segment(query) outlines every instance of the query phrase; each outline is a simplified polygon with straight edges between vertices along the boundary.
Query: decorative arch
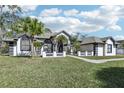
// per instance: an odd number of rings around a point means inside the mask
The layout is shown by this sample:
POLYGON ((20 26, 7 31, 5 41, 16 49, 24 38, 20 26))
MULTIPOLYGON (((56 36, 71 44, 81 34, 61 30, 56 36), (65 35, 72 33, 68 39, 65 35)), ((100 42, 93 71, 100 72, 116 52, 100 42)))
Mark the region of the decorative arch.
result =
POLYGON ((63 33, 61 33, 57 35, 56 38, 57 38, 61 36, 63 36, 66 40, 68 45, 69 43, 70 45, 70 37, 63 33))
POLYGON ((57 44, 57 48, 58 52, 63 52, 64 49, 65 51, 64 46, 66 45, 67 47, 68 41, 69 43, 68 39, 65 35, 61 34, 59 34, 56 38, 57 44))

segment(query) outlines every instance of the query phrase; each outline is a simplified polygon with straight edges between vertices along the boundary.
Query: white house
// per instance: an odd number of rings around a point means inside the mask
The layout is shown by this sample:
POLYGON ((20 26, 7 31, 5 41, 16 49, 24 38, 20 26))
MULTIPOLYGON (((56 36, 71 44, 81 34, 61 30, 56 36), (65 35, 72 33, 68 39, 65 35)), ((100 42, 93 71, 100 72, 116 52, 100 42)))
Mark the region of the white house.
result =
MULTIPOLYGON (((66 51, 70 49, 70 35, 64 31, 62 31, 58 33, 52 33, 51 31, 47 31, 47 32, 40 36, 34 36, 34 41, 40 42, 42 46, 38 48, 35 48, 34 46, 34 48, 36 55, 44 57, 61 57, 66 56, 66 51), (57 43, 56 38, 60 36, 62 35, 67 39, 67 43, 58 42, 57 43)), ((31 51, 32 46, 31 46, 32 44, 30 36, 26 34, 21 34, 12 38, 3 38, 3 41, 7 43, 9 46, 9 55, 14 56, 31 56, 32 50, 31 51)))
POLYGON ((78 56, 112 56, 116 55, 116 44, 115 40, 111 37, 100 38, 96 37, 86 37, 88 38, 84 38, 81 43, 81 51, 78 51, 78 56))
MULTIPOLYGON (((41 47, 36 48, 33 46, 35 53, 37 56, 48 57, 62 57, 67 55, 65 54, 69 51, 70 51, 69 53, 73 54, 73 49, 71 45, 72 42, 70 40, 71 37, 67 32, 63 31, 56 33, 54 33, 49 30, 48 31, 43 34, 44 35, 38 36, 34 36, 34 41, 41 43, 41 47), (60 36, 63 35, 67 40, 67 43, 59 42, 55 39, 60 36)), ((111 56, 116 55, 116 44, 115 40, 111 37, 100 38, 98 37, 87 37, 80 41, 80 47, 81 47, 80 51, 77 52, 78 56, 111 56)), ((32 52, 32 44, 30 36, 26 34, 20 34, 12 38, 8 38, 4 37, 3 40, 5 42, 9 45, 9 55, 14 56, 31 56, 32 52)))

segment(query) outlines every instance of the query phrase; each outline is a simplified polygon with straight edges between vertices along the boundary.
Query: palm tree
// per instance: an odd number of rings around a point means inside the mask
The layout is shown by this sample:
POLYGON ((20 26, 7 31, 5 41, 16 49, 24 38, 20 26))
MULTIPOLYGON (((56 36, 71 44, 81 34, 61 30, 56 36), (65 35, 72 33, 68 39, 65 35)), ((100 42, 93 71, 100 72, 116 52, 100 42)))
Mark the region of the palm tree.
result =
POLYGON ((75 37, 71 37, 71 42, 73 51, 74 51, 76 54, 79 49, 80 51, 80 43, 77 37, 78 36, 73 36, 75 37))
POLYGON ((71 39, 72 49, 73 49, 75 53, 78 53, 76 52, 80 50, 80 42, 79 41, 80 33, 76 33, 74 36, 73 34, 71 38, 70 41, 71 39))
POLYGON ((61 35, 57 37, 56 40, 58 42, 62 42, 64 44, 68 42, 67 38, 63 35, 61 35))
POLYGON ((52 32, 49 28, 45 28, 45 32, 48 33, 52 33, 52 32))
POLYGON ((8 32, 13 34, 12 35, 15 33, 17 34, 21 33, 25 34, 24 33, 29 35, 31 39, 31 43, 32 41, 31 45, 32 49, 31 47, 32 51, 32 55, 34 55, 35 51, 34 50, 34 44, 33 46, 34 42, 34 37, 35 35, 39 35, 43 34, 43 33, 45 30, 44 24, 36 19, 28 17, 24 18, 21 18, 23 19, 19 20, 12 25, 16 25, 13 27, 13 31, 8 32))
POLYGON ((32 53, 34 54, 33 42, 34 44, 33 40, 34 42, 34 37, 35 35, 39 35, 43 34, 44 30, 45 31, 44 25, 41 21, 40 23, 37 19, 30 19, 29 28, 28 32, 26 33, 30 34, 32 43, 32 53))
POLYGON ((85 34, 79 33, 74 34, 76 35, 72 35, 71 40, 72 46, 75 53, 78 53, 76 52, 80 50, 80 42, 89 35, 85 34))
POLYGON ((37 41, 34 41, 33 44, 34 48, 35 46, 35 51, 34 55, 37 55, 37 51, 41 51, 42 43, 37 41))
POLYGON ((67 38, 63 35, 61 35, 57 37, 56 40, 58 42, 58 46, 59 50, 58 48, 59 52, 61 52, 63 51, 64 44, 67 44, 68 42, 67 38))

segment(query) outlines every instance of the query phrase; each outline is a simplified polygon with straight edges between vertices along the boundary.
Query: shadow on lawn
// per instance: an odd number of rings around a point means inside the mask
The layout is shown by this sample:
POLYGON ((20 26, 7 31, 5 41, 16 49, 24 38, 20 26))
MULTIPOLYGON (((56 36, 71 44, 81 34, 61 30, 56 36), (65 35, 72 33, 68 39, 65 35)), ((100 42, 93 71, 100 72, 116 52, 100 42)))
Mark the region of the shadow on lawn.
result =
POLYGON ((108 88, 106 87, 113 88, 124 88, 124 68, 120 67, 112 67, 108 68, 104 68, 96 73, 97 78, 98 80, 99 78, 100 82, 101 80, 104 85, 99 86, 102 87, 108 88))

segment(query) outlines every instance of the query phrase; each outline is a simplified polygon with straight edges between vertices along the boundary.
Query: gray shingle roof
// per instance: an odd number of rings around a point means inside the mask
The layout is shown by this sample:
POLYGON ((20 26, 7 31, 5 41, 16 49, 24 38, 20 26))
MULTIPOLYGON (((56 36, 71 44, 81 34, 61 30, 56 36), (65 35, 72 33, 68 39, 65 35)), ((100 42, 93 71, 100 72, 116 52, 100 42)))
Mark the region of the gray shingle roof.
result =
POLYGON ((21 33, 19 34, 18 34, 14 37, 17 38, 18 38, 24 35, 29 36, 31 36, 29 34, 21 33))
POLYGON ((124 43, 124 40, 118 40, 115 42, 124 43))
POLYGON ((7 41, 5 42, 9 41, 7 42, 11 41, 14 41, 14 39, 9 38, 5 38, 3 39, 1 40, 3 41, 7 41))
POLYGON ((123 44, 124 42, 124 40, 118 40, 117 39, 116 44, 123 44))
POLYGON ((36 38, 50 38, 51 37, 51 33, 44 33, 44 34, 37 36, 37 35, 33 37, 36 38))
POLYGON ((103 42, 100 38, 96 37, 87 37, 83 39, 81 43, 81 44, 85 44, 98 43, 103 43, 103 42))
MULTIPOLYGON (((45 33, 42 34, 42 35, 35 35, 34 38, 39 38, 39 39, 47 39, 50 38, 51 36, 55 36, 61 33, 64 33, 70 37, 70 35, 66 31, 55 32, 53 33, 51 30, 46 28, 46 30, 45 33)), ((13 37, 12 38, 9 38, 10 37, 4 36, 4 38, 3 38, 4 40, 6 39, 7 40, 8 39, 9 42, 9 39, 13 39, 14 40, 14 39, 18 39, 20 37, 24 35, 26 35, 30 37, 30 35, 27 33, 25 34, 25 33, 20 33, 21 34, 13 35, 13 37), (9 38, 9 39, 8 38, 9 38)))
POLYGON ((66 31, 62 30, 63 31, 53 33, 54 37, 55 36, 59 34, 62 33, 66 34, 69 38, 71 37, 66 31))
POLYGON ((55 36, 61 33, 65 33, 66 35, 70 37, 70 36, 66 31, 54 32, 54 33, 49 31, 47 32, 46 32, 43 34, 39 36, 35 36, 35 38, 50 38, 51 36, 55 36))

